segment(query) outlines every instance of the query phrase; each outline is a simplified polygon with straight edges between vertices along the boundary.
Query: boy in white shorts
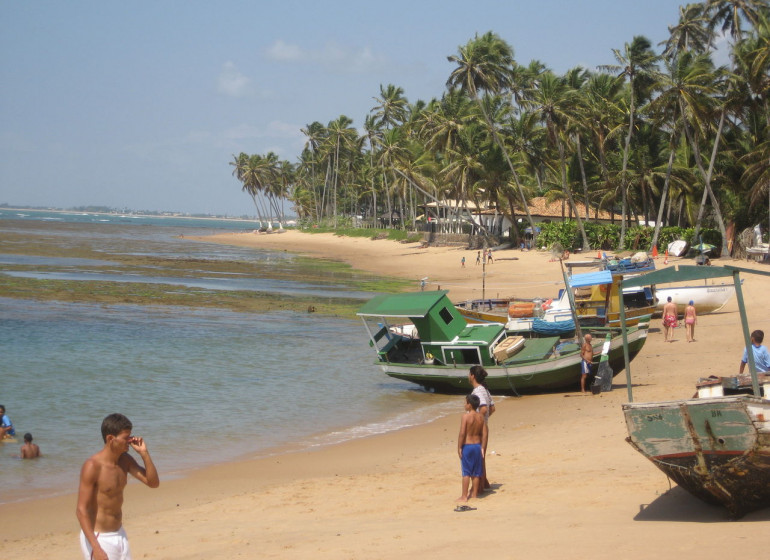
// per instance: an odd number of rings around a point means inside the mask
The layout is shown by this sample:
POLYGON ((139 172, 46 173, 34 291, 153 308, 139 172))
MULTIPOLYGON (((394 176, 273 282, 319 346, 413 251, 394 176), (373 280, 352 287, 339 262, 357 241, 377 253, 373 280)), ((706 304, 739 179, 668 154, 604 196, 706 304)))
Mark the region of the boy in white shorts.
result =
POLYGON ((125 531, 122 526, 122 514, 123 492, 130 474, 151 488, 159 487, 159 476, 142 437, 131 436, 132 424, 124 415, 116 413, 106 417, 102 423, 103 449, 86 460, 81 470, 76 514, 81 527, 80 539, 81 549, 86 560, 132 560, 125 531), (136 460, 127 453, 130 446, 142 457, 144 466, 140 466, 136 460))

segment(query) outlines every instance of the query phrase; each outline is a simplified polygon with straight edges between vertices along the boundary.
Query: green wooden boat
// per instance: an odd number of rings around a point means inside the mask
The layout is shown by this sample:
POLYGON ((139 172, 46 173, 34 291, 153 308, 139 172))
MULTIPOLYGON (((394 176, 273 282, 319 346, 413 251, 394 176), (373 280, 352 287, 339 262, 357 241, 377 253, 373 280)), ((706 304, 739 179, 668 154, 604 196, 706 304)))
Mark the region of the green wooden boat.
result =
MULTIPOLYGON (((432 291, 377 296, 361 307, 357 314, 361 317, 377 355, 376 363, 389 376, 418 384, 429 390, 445 392, 468 392, 471 388, 468 379, 469 367, 481 364, 488 373, 486 383, 491 392, 504 393, 535 392, 578 387, 581 361, 579 346, 573 341, 564 341, 557 337, 522 339, 507 349, 510 341, 504 325, 498 323, 468 324, 449 299, 446 291, 432 291)), ((618 336, 612 338, 606 351, 602 349, 604 336, 596 336, 595 341, 595 363, 605 351, 612 371, 619 372, 624 364, 622 339, 618 336)), ((634 357, 645 344, 649 320, 627 331, 629 355, 634 357)))
MULTIPOLYGON (((748 350, 752 395, 729 395, 646 403, 633 403, 630 364, 626 368, 629 403, 622 406, 629 435, 627 441, 681 487, 706 502, 726 507, 731 517, 738 518, 751 511, 770 506, 770 394, 763 399, 752 351, 748 350)), ((740 271, 767 275, 767 273, 734 267, 679 266, 649 273, 642 281, 663 284, 732 276, 741 317, 746 347, 750 347, 749 331, 741 289, 740 271)), ((633 279, 626 283, 641 282, 633 279)))

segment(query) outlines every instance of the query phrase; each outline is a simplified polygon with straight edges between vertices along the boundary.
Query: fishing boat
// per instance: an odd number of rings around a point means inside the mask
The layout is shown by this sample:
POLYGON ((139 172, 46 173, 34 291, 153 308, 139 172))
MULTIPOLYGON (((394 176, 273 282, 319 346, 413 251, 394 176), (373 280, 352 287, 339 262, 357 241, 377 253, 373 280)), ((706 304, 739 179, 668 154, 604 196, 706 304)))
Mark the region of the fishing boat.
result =
POLYGON ((528 336, 567 336, 575 333, 575 325, 572 312, 570 311, 568 299, 565 294, 563 300, 555 300, 538 298, 530 299, 517 299, 513 298, 499 299, 469 300, 454 304, 456 308, 469 324, 486 323, 504 323, 509 334, 513 335, 517 334, 528 336))
MULTIPOLYGON (((546 309, 541 313, 530 316, 509 317, 506 327, 510 332, 525 332, 534 328, 539 323, 537 319, 550 323, 552 327, 567 332, 570 325, 574 331, 574 318, 584 327, 598 326, 619 327, 619 304, 617 298, 621 278, 641 275, 654 270, 654 263, 645 261, 642 265, 634 266, 624 265, 619 268, 605 265, 598 271, 575 274, 565 277, 566 288, 560 292, 559 297, 549 302, 546 309)), ((641 319, 654 313, 656 302, 655 286, 646 284, 639 287, 623 289, 623 305, 626 315, 626 324, 632 326, 638 323, 641 319)))
MULTIPOLYGON (((502 323, 469 324, 448 298, 446 290, 376 296, 357 311, 369 335, 371 345, 376 351, 376 364, 389 376, 418 384, 429 390, 448 392, 469 391, 468 372, 472 365, 482 365, 488 373, 486 381, 489 391, 501 393, 535 392, 578 387, 581 361, 579 345, 573 340, 566 341, 557 336, 525 339, 520 336, 514 343, 502 323), (410 330, 400 327, 403 323, 414 325, 410 330)), ((646 340, 649 321, 628 330, 628 346, 630 355, 635 356, 642 348, 646 340)), ((623 346, 619 336, 612 338, 607 349, 607 360, 615 373, 623 361, 623 346)), ((603 336, 596 335, 595 343, 595 360, 599 362, 603 336)))
MULTIPOLYGON (((542 298, 526 299, 504 298, 469 300, 455 304, 458 311, 470 323, 482 323, 499 322, 504 323, 508 332, 514 334, 555 335, 566 335, 575 331, 575 318, 583 327, 600 326, 619 327, 618 303, 616 299, 619 281, 624 277, 638 276, 655 270, 654 262, 644 252, 629 259, 604 259, 600 262, 582 261, 566 263, 569 273, 565 278, 565 287, 556 298, 542 298), (572 272, 575 267, 599 267, 598 271, 576 274, 572 272)), ((623 290, 623 304, 626 309, 626 320, 628 325, 635 325, 640 319, 655 312, 657 300, 654 285, 646 285, 639 288, 630 288, 623 290)))
MULTIPOLYGON (((628 431, 627 441, 681 487, 706 502, 723 505, 734 519, 751 511, 770 506, 770 401, 767 393, 770 386, 762 377, 763 391, 754 361, 739 276, 739 272, 770 275, 765 272, 726 266, 722 267, 678 266, 650 273, 646 280, 661 284, 732 277, 740 314, 748 357, 752 395, 713 392, 716 383, 701 383, 698 398, 646 403, 633 403, 630 363, 626 363, 629 403, 622 406, 628 431)), ((627 282, 633 286, 638 280, 632 279, 627 282)), ((740 389, 740 383, 735 383, 733 389, 740 389)), ((724 388, 724 382, 721 378, 718 383, 724 388)))
POLYGON ((460 314, 463 315, 468 323, 504 323, 508 318, 509 308, 518 301, 530 303, 534 308, 534 300, 528 300, 522 301, 512 297, 508 298, 488 298, 467 300, 460 302, 454 304, 460 314))
POLYGON ((718 284, 711 284, 657 287, 657 312, 661 314, 668 297, 672 297, 672 302, 676 304, 678 313, 683 313, 689 302, 693 300, 698 314, 705 314, 718 311, 724 307, 735 294, 735 287, 730 283, 722 283, 718 284))
POLYGON ((618 260, 612 259, 603 259, 602 268, 599 272, 582 275, 571 275, 570 286, 575 288, 574 296, 576 313, 579 321, 613 327, 620 327, 620 309, 623 307, 626 325, 631 326, 637 324, 641 318, 652 314, 655 310, 657 296, 655 284, 645 279, 633 287, 620 288, 621 282, 629 278, 646 278, 646 275, 655 270, 654 260, 650 259, 646 253, 640 252, 632 257, 618 260), (618 297, 622 293, 622 300, 618 297), (587 275, 594 274, 593 278, 587 275))
POLYGON ((650 460, 671 479, 690 493, 708 503, 725 506, 732 517, 737 518, 750 511, 770 506, 770 401, 750 396, 724 396, 677 401, 623 405, 629 436, 627 440, 632 446, 650 460))

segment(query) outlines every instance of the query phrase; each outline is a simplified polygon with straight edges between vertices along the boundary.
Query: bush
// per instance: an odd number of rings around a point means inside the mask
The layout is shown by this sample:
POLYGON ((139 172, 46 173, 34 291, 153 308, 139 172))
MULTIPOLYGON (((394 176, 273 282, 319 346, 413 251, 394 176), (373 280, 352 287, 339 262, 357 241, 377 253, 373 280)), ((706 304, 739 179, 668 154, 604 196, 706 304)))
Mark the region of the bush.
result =
POLYGON ((554 222, 544 223, 540 225, 541 231, 538 237, 537 242, 538 246, 551 248, 557 243, 564 249, 572 250, 576 246, 582 246, 582 241, 580 240, 578 230, 574 221, 568 220, 561 222, 554 222))
POLYGON ((605 224, 593 222, 584 222, 584 226, 589 243, 592 248, 603 250, 612 250, 619 245, 620 231, 620 227, 615 224, 605 224))
POLYGON ((634 251, 647 251, 650 246, 653 232, 653 228, 646 226, 636 225, 628 228, 624 241, 624 249, 634 251))

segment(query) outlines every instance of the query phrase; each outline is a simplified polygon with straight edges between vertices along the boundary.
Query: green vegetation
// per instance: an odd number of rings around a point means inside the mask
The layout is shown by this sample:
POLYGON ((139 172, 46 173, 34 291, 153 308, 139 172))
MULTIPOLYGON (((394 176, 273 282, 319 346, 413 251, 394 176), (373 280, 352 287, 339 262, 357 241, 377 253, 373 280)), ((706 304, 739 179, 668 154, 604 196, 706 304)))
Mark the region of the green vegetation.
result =
POLYGON ((50 280, 18 278, 0 274, 0 296, 15 298, 83 303, 183 306, 204 308, 211 307, 240 312, 261 313, 280 310, 298 312, 314 312, 323 315, 353 318, 362 301, 339 298, 277 297, 270 293, 247 291, 227 291, 187 288, 174 285, 114 282, 50 280))
MULTIPOLYGON (((399 86, 382 84, 374 106, 358 126, 345 114, 325 124, 316 121, 305 126, 306 145, 295 163, 280 160, 275 154, 234 156, 232 172, 266 215, 282 216, 279 201, 290 200, 302 222, 337 231, 354 226, 395 230, 417 229, 424 221, 428 202, 462 201, 452 217, 433 224, 437 231, 460 232, 470 221, 465 201, 492 208, 520 226, 511 232, 516 245, 524 227, 533 227, 529 203, 534 196, 563 201, 574 223, 553 237, 569 246, 615 248, 663 246, 668 228, 680 228, 693 238, 713 236, 726 255, 729 231, 737 232, 770 218, 770 12, 767 0, 706 0, 680 7, 678 22, 671 22, 669 38, 657 48, 640 35, 607 53, 608 61, 589 61, 598 71, 577 67, 558 75, 541 61, 518 62, 509 43, 491 31, 474 37, 448 57, 453 66, 444 89, 431 100, 408 100, 399 86), (599 210, 611 210, 620 216, 618 230, 594 227, 590 219, 599 210), (729 68, 714 65, 716 37, 725 30, 730 56, 729 68), (657 223, 651 233, 633 224, 657 223), (577 212, 577 201, 585 204, 586 212, 577 212)), ((379 236, 379 230, 371 229, 368 235, 379 236)))
MULTIPOLYGON (((585 228, 591 249, 609 250, 614 249, 633 251, 647 251, 652 245, 652 238, 654 234, 654 228, 645 226, 633 226, 628 229, 623 247, 619 247, 618 241, 620 237, 620 226, 616 224, 608 224, 586 223, 585 228)), ((552 222, 541 225, 541 231, 538 241, 541 246, 551 247, 557 244, 564 249, 572 250, 581 246, 580 242, 581 236, 575 222, 569 220, 562 222, 552 222)), ((670 242, 681 239, 685 240, 692 244, 697 244, 701 241, 719 247, 721 243, 721 235, 719 231, 711 229, 702 229, 699 233, 699 238, 695 238, 695 229, 676 226, 669 226, 660 230, 657 245, 665 248, 670 242)))

